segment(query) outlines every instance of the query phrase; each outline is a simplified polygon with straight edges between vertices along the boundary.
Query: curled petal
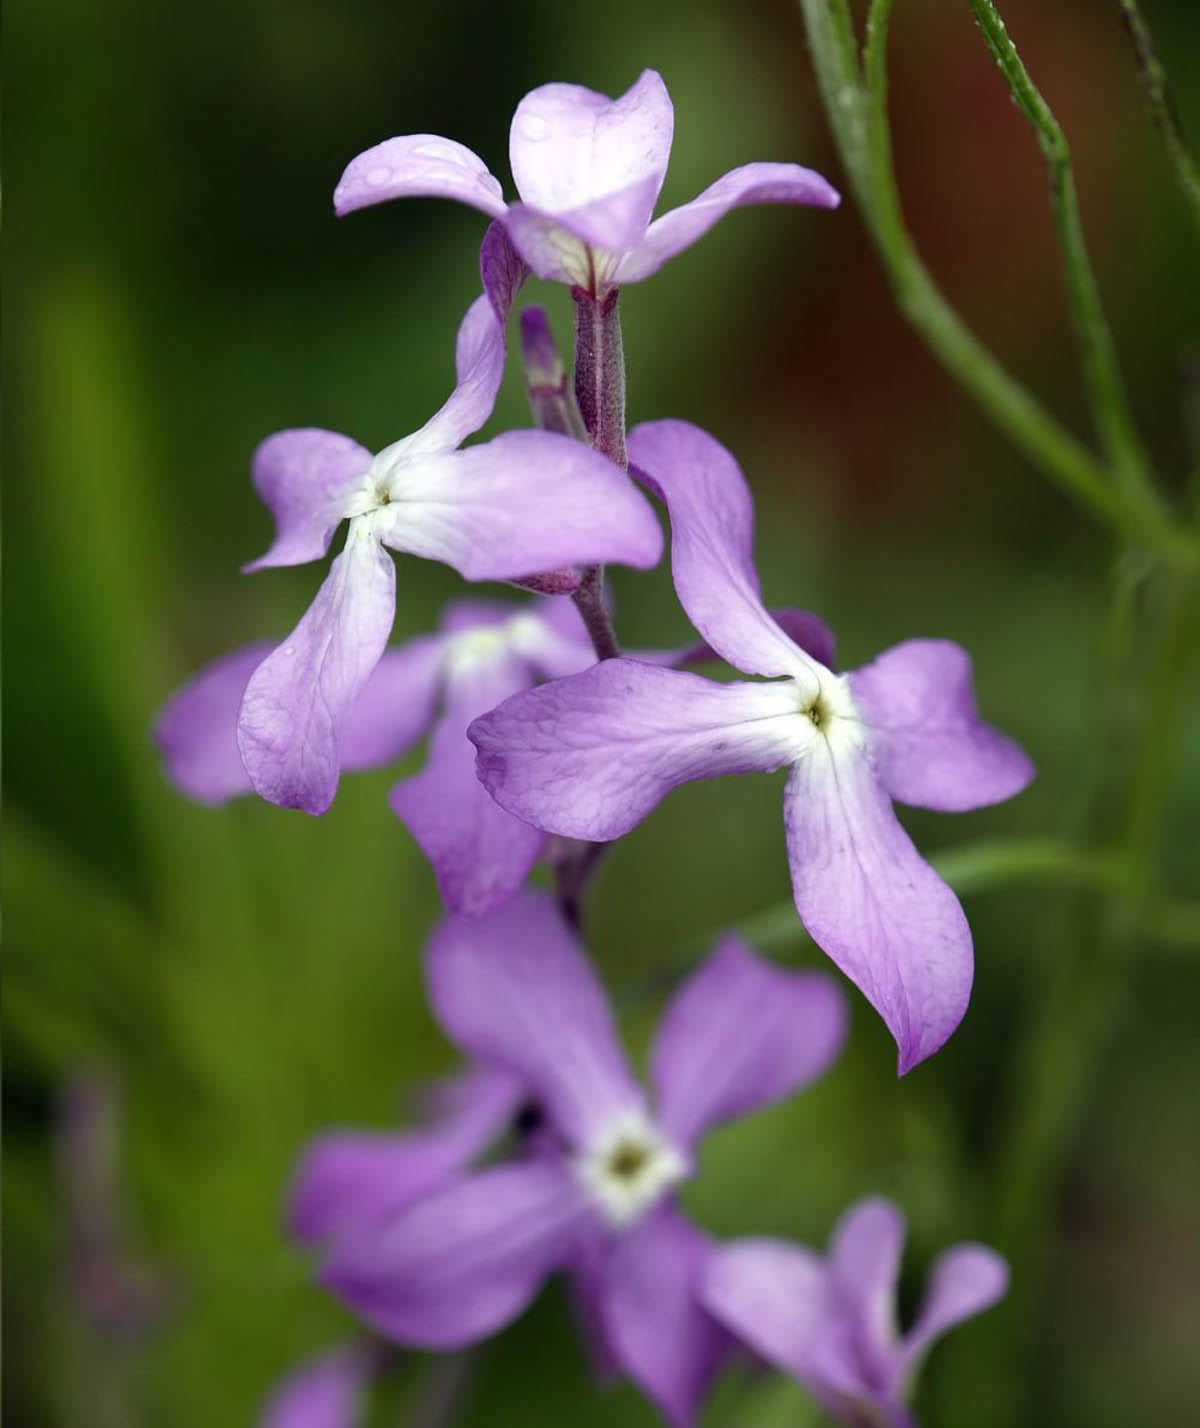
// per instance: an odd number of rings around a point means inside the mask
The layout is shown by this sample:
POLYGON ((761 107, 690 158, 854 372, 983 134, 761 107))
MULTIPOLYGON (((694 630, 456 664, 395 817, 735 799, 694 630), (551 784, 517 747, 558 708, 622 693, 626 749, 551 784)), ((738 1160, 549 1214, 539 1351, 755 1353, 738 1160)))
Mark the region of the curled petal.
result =
POLYGON ((701 1300, 710 1313, 755 1353, 794 1378, 807 1382, 813 1353, 838 1309, 829 1289, 825 1267, 819 1256, 801 1247, 772 1239, 746 1239, 713 1249, 701 1286, 701 1300))
POLYGON ((456 345, 456 388, 442 407, 419 431, 397 443, 392 450, 410 457, 418 453, 435 453, 453 451, 469 436, 481 428, 491 416, 503 374, 505 355, 504 331, 490 297, 486 294, 475 299, 460 324, 456 345))
POLYGON ((671 789, 687 781, 724 774, 776 770, 795 759, 803 731, 792 684, 718 684, 692 674, 627 659, 610 659, 573 676, 518 695, 472 724, 467 732, 479 752, 478 775, 502 807, 538 827, 560 835, 598 841, 616 839, 640 822, 671 789))
POLYGON ((666 502, 671 520, 673 580, 679 599, 694 626, 722 658, 743 672, 769 676, 802 674, 809 661, 764 608, 753 562, 753 504, 749 490, 733 456, 706 432, 684 421, 666 420, 641 424, 628 435, 629 461, 666 502))
POLYGON ((591 966, 549 896, 526 889, 500 909, 481 919, 447 918, 435 932, 427 947, 426 962, 431 1004, 448 1035, 471 1057, 507 1068, 527 1083, 561 1136, 582 1146, 617 1119, 641 1108, 644 1102, 619 1044, 605 995, 591 966))
POLYGON ((325 812, 334 798, 339 775, 342 738, 348 715, 384 651, 394 616, 394 565, 370 534, 352 524, 345 548, 334 562, 319 592, 295 630, 255 671, 245 691, 238 722, 238 747, 255 791, 270 802, 316 814, 325 812))
POLYGON ((256 492, 274 515, 277 535, 266 554, 242 568, 248 573, 265 568, 302 564, 320 558, 327 553, 334 530, 343 518, 346 498, 370 465, 371 453, 345 435, 320 429, 296 429, 277 432, 259 444, 253 459, 252 476, 256 492))
POLYGON ((960 646, 944 640, 910 640, 891 648, 849 676, 854 703, 871 731, 871 746, 878 776, 890 796, 904 803, 942 811, 964 811, 1004 800, 1021 791, 1033 779, 1033 765, 1019 745, 980 719, 974 695, 970 657, 960 646))
POLYGON ((692 245, 732 209, 755 204, 780 203, 836 208, 841 200, 837 192, 820 174, 793 164, 760 162, 748 164, 726 173, 692 201, 662 215, 650 225, 641 243, 620 264, 617 281, 622 284, 639 281, 653 274, 671 258, 692 245))
POLYGON ((558 1163, 542 1160, 491 1168, 438 1190, 394 1218, 338 1242, 320 1280, 381 1335, 408 1345, 441 1350, 462 1347, 498 1331, 522 1312, 549 1273, 566 1263, 592 1215, 574 1179, 558 1163))
POLYGON ((901 1383, 910 1376, 920 1359, 934 1341, 953 1326, 989 1308, 1003 1298, 1008 1289, 1009 1273, 1005 1260, 990 1248, 977 1244, 961 1244, 944 1252, 934 1263, 927 1292, 917 1319, 903 1341, 900 1358, 901 1383))
POLYGON ((334 193, 334 207, 338 215, 395 198, 422 196, 448 198, 476 208, 496 219, 506 210, 500 185, 479 157, 458 142, 435 135, 419 134, 391 138, 358 155, 348 165, 334 193))
POLYGON ((360 1428, 365 1407, 366 1390, 375 1370, 374 1357, 367 1345, 344 1345, 300 1367, 281 1383, 272 1396, 259 1420, 259 1428, 360 1428))
POLYGON ((513 246, 502 221, 498 220, 489 225, 480 249, 480 272, 484 290, 490 300, 499 325, 503 331, 517 293, 528 277, 531 269, 513 246))
POLYGON ((832 979, 819 973, 785 971, 756 956, 739 938, 729 935, 686 981, 669 1005, 657 1031, 651 1059, 651 1080, 655 1091, 659 1125, 675 1142, 691 1148, 709 1128, 782 1099, 824 1074, 841 1050, 847 1029, 844 999, 832 979))

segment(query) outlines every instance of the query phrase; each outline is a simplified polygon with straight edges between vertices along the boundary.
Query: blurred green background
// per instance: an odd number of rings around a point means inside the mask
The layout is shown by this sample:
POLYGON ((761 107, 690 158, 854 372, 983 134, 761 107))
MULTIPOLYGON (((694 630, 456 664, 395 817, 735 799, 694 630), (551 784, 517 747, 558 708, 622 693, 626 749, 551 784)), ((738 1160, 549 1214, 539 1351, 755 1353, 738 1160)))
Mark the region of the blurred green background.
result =
MULTIPOLYGON (((8 1421, 26 1428, 249 1424, 278 1375, 350 1328, 280 1232, 280 1197, 297 1150, 320 1126, 393 1124, 407 1091, 454 1061, 423 1006, 417 952, 439 909, 431 873, 383 801, 394 771, 349 779, 321 821, 246 800, 219 812, 191 806, 165 785, 147 734, 156 709, 192 668, 234 645, 287 631, 318 583, 315 568, 239 577, 269 534, 246 471, 254 443, 280 426, 328 425, 376 448, 421 424, 449 390, 454 327, 475 291, 480 216, 436 201, 387 206, 335 223, 329 195, 345 161, 388 134, 422 130, 458 137, 506 177, 507 122, 521 94, 551 78, 620 93, 646 64, 663 72, 677 107, 677 141, 663 199, 678 203, 738 162, 777 157, 836 172, 795 8, 786 0, 411 5, 371 0, 17 0, 8 7, 10 448, 7 559, 8 1242, 8 1421), (101 1303, 78 1263, 110 1199, 132 1267, 124 1293, 101 1303), (98 1101, 116 1116, 89 1155, 79 1108, 98 1101)), ((820 1244, 845 1203, 870 1190, 894 1195, 911 1217, 906 1297, 936 1249, 959 1235, 994 1240, 1015 1256, 1014 1296, 936 1351, 918 1399, 925 1424, 1110 1428, 1189 1421, 1200 1393, 1200 1157, 1197 948, 1144 945, 1078 1067, 1030 1059, 1029 1039, 1090 968, 1071 894, 1042 883, 967 896, 978 951, 971 1014, 945 1051, 900 1084, 886 1033, 856 996, 851 1049, 832 1075, 794 1103, 713 1137, 687 1203, 716 1233, 783 1232, 820 1244), (1013 1164, 1025 1127, 1061 1095, 1069 1107, 1049 1145, 1013 1164)), ((836 627, 847 666, 912 633, 955 638, 974 651, 982 707, 1033 752, 1041 777, 1012 805, 955 819, 904 815, 923 847, 1069 830, 1096 750, 1112 548, 970 408, 898 319, 852 208, 834 214, 763 209, 737 215, 623 301, 632 421, 672 414, 700 421, 738 453, 759 499, 761 569, 769 599, 818 609, 836 627)), ((996 349, 1081 435, 1087 432, 1039 158, 960 2, 901 0, 893 27, 894 122, 901 183, 917 239, 950 294, 996 349)), ((1186 469, 1185 375, 1197 372, 1200 287, 1187 221, 1141 103, 1115 4, 1008 0, 1008 24, 1073 139, 1088 233, 1143 428, 1165 471, 1186 469)), ((613 853, 593 892, 593 949, 641 1047, 660 1002, 655 975, 716 929, 788 897, 775 781, 750 778, 684 788, 613 853)), ((457 1421, 484 1425, 652 1424, 633 1390, 593 1393, 563 1302, 553 1293, 477 1359, 457 1421)), ((1192 719, 1167 810, 1164 881, 1193 897, 1200 832, 1200 739, 1192 719)), ((1147 4, 1187 126, 1200 135, 1200 59, 1193 0, 1147 4)), ((663 570, 615 579, 620 635, 633 647, 687 638, 663 570)), ((723 1385, 710 1422, 769 1428, 808 1421, 798 1398, 742 1375, 723 1385)), ((403 564, 397 637, 425 630, 458 583, 441 567, 403 564)), ((431 1425, 430 1366, 416 1356, 401 1363, 387 1421, 431 1425)), ((512 375, 489 432, 528 422, 512 375)), ((539 293, 566 336, 564 295, 539 293)))

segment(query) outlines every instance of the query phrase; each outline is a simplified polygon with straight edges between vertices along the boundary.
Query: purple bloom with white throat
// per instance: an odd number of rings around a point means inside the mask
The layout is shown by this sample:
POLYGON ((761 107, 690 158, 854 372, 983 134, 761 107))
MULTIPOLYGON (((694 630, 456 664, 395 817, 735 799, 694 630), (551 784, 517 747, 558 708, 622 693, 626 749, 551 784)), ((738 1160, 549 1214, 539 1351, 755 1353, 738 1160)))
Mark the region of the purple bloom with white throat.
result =
POLYGON ((673 134, 674 108, 660 75, 647 69, 627 92, 615 100, 574 84, 550 83, 531 91, 518 105, 510 132, 510 162, 520 202, 507 205, 499 182, 475 153, 451 139, 421 133, 392 138, 359 155, 349 164, 333 195, 338 215, 388 200, 420 196, 448 198, 472 206, 502 223, 517 251, 540 278, 570 284, 598 297, 615 288, 649 277, 671 258, 694 243, 731 209, 758 203, 806 204, 832 209, 839 201, 836 191, 817 173, 790 163, 750 163, 725 174, 690 202, 651 220, 667 169, 673 134))
POLYGON ((554 1271, 570 1273, 603 1359, 636 1381, 676 1426, 691 1423, 729 1341, 696 1298, 711 1242, 676 1207, 675 1189, 694 1172, 698 1143, 712 1127, 783 1099, 822 1074, 836 1058, 846 1033, 844 1005, 837 987, 821 973, 785 971, 763 961, 735 938, 727 937, 676 994, 660 1024, 650 1057, 651 1103, 638 1085, 619 1044, 607 1002, 588 960, 550 898, 528 890, 483 920, 447 919, 427 947, 427 972, 433 1009, 448 1035, 477 1065, 502 1069, 520 1081, 533 1114, 514 1158, 453 1180, 399 1213, 338 1234, 321 1278, 378 1333, 407 1345, 452 1350, 492 1335, 518 1316, 554 1271))
POLYGON ((708 1310, 755 1353, 806 1386, 827 1413, 854 1428, 916 1428, 908 1406, 919 1366, 932 1343, 950 1328, 996 1304, 1007 1293, 1008 1269, 1002 1257, 981 1244, 963 1243, 944 1252, 933 1264, 924 1301, 911 1328, 902 1335, 897 1330, 895 1300, 905 1229, 902 1213, 884 1198, 866 1198, 850 1208, 836 1226, 826 1259, 798 1246, 771 1240, 741 1240, 712 1251, 700 1293, 708 1310))
POLYGON ((645 569, 657 563, 662 535, 650 506, 615 465, 582 443, 548 432, 516 431, 461 451, 460 444, 489 418, 505 361, 503 334, 492 299, 482 295, 468 310, 457 337, 457 389, 424 428, 373 455, 346 436, 314 429, 279 432, 262 443, 254 459, 254 485, 275 516, 276 537, 269 551, 247 569, 307 563, 325 556, 336 527, 348 521, 346 540, 317 596, 291 635, 256 668, 246 688, 238 723, 238 747, 255 791, 271 802, 320 815, 329 807, 336 789, 346 720, 384 651, 394 618, 395 575, 389 549, 445 562, 469 580, 510 580, 577 563, 618 562, 645 569))
POLYGON ((901 1074, 942 1046, 965 1012, 973 976, 970 931, 955 895, 918 853, 893 813, 891 799, 946 812, 970 809, 1011 797, 1028 783, 1033 769, 1022 749, 978 718, 967 654, 946 640, 909 640, 848 675, 833 673, 833 636, 818 619, 795 611, 773 616, 762 603, 752 557, 753 510, 749 490, 732 456, 709 435, 684 422, 664 421, 638 426, 629 437, 630 462, 665 501, 671 518, 673 576, 680 602, 713 652, 759 682, 722 683, 629 659, 610 659, 580 674, 514 697, 470 726, 480 776, 498 802, 519 817, 559 835, 605 841, 628 833, 676 785, 723 774, 787 770, 784 817, 795 904, 807 931, 877 1009, 898 1043, 901 1074))

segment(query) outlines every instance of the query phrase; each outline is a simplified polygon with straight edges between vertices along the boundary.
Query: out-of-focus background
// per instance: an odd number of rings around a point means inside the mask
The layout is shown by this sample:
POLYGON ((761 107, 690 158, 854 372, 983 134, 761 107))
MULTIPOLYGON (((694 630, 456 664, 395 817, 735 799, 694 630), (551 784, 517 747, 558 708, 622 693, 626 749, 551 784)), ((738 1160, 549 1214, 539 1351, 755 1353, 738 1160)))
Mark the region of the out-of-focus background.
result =
MULTIPOLYGON (((429 200, 333 219, 329 195, 346 160, 394 132, 444 132, 472 146, 507 180, 507 122, 522 93, 551 78, 620 93, 647 64, 663 72, 677 108, 677 138, 663 200, 682 202, 728 168, 751 159, 797 160, 837 174, 794 5, 713 0, 399 4, 373 0, 21 0, 9 7, 10 362, 6 876, 9 928, 6 1200, 10 1422, 30 1428, 250 1424, 275 1378, 352 1327, 283 1238, 279 1204, 296 1152, 321 1126, 395 1124, 413 1087, 454 1064, 423 1003, 417 952, 440 910, 431 873, 384 801, 397 770, 350 778, 320 821, 246 800, 217 811, 191 805, 165 785, 148 734, 156 709, 191 670, 221 651, 288 630, 317 586, 315 567, 240 577, 269 534, 247 476, 253 445, 280 426, 328 425, 377 448, 422 423, 449 390, 454 327, 477 288, 478 214, 429 200)), ((1065 1091, 1052 1056, 1027 1077, 1028 1045, 1064 962, 1086 981, 1089 949, 1064 945, 1064 894, 1046 883, 967 897, 977 944, 976 994, 964 1026, 935 1061, 897 1083, 890 1041, 858 996, 842 1065, 796 1102, 713 1137, 686 1203, 717 1234, 780 1232, 821 1244, 843 1205, 870 1190, 894 1195, 911 1219, 906 1302, 936 1249, 958 1236, 991 1239, 1015 1254, 1015 1295, 936 1350, 917 1402, 926 1424, 1111 1428, 1190 1421, 1200 1393, 1200 1137, 1196 1112, 1200 967, 1195 948, 1145 946, 1081 1073, 1065 1091), (1064 1093, 1070 1112, 1048 1146, 1022 1135, 1064 1093)), ((818 609, 837 629, 846 666, 909 634, 949 636, 973 650, 983 708, 1033 752, 1040 779, 1012 805, 964 817, 904 816, 927 851, 991 835, 1057 835, 1070 825, 1095 748, 1111 546, 976 414, 899 320, 852 208, 742 211, 624 300, 631 421, 674 414, 701 422, 738 453, 759 499, 759 557, 769 600, 818 609)), ((1087 431, 1039 157, 961 3, 903 0, 894 18, 893 107, 900 180, 917 240, 951 296, 996 349, 1081 435, 1087 431)), ((1148 122, 1115 4, 1005 0, 1006 20, 1072 139, 1088 233, 1140 421, 1165 471, 1186 470, 1185 376, 1200 360, 1200 281, 1187 220, 1148 122)), ((622 1007, 631 1044, 641 1047, 658 1005, 654 974, 713 930, 787 900, 775 781, 747 778, 682 789, 616 850, 593 891, 593 950, 622 1007)), ((493 1425, 652 1424, 634 1391, 593 1392, 563 1299, 554 1292, 478 1359, 459 1422, 493 1425)), ((1193 896, 1200 837, 1200 746, 1194 722, 1172 785, 1164 878, 1193 896)), ((1193 0, 1146 3, 1187 127, 1200 136, 1200 53, 1193 0)), ((615 577, 621 635, 634 647, 687 638, 665 571, 615 577)), ((724 1386, 710 1421, 774 1428, 809 1421, 801 1402, 745 1377, 724 1386)), ((408 560, 399 573, 398 638, 426 629, 459 584, 447 570, 408 560)), ((430 1422, 429 1365, 402 1359, 381 1422, 430 1422)), ((528 422, 512 376, 489 431, 528 422)), ((564 295, 534 290, 568 335, 564 295)))

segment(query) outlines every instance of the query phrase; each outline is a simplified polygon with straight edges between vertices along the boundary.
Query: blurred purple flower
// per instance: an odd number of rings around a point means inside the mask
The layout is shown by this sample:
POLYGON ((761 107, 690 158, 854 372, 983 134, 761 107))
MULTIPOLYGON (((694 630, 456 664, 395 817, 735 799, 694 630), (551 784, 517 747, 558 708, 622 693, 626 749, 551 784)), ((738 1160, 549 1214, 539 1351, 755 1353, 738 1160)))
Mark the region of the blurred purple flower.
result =
POLYGON ((790 770, 783 804, 795 906, 812 937, 879 1011, 898 1043, 901 1074, 937 1050, 964 1015, 972 979, 972 938, 957 897, 920 856, 893 813, 891 799, 948 812, 969 809, 1010 797, 1028 784, 1033 768, 1020 747, 981 721, 974 701, 969 657, 955 644, 933 640, 905 641, 848 676, 832 673, 833 636, 817 618, 794 611, 775 618, 762 604, 752 557, 753 508, 749 490, 732 456, 709 435, 685 422, 665 421, 638 426, 629 437, 630 460, 670 509, 674 582, 682 605, 713 651, 742 672, 767 677, 765 682, 720 683, 627 658, 604 661, 577 675, 516 696, 471 726, 480 776, 502 807, 557 835, 604 841, 623 836, 679 783, 729 773, 790 770))
POLYGON ((693 1173, 696 1144, 711 1127, 786 1097, 824 1072, 839 1053, 845 1034, 844 1005, 837 988, 823 974, 783 971, 761 960, 730 936, 680 989, 664 1015, 651 1054, 652 1113, 619 1045, 606 998, 586 958, 549 897, 527 890, 484 920, 449 918, 436 930, 426 953, 432 1006, 448 1035, 478 1066, 502 1068, 525 1088, 527 1111, 516 1158, 448 1179, 395 1214, 371 1216, 359 1227, 342 1218, 320 1277, 379 1333, 405 1344, 438 1350, 460 1347, 492 1335, 522 1312, 552 1271, 569 1272, 604 1360, 633 1378, 675 1425, 690 1424, 727 1345, 726 1336, 697 1302, 696 1291, 710 1251, 709 1239, 676 1208, 675 1188, 693 1173))
POLYGON ((667 169, 673 133, 673 108, 661 76, 647 69, 626 93, 615 100, 576 85, 552 83, 531 91, 518 105, 510 132, 510 162, 521 203, 505 204, 500 184, 477 155, 454 140, 426 134, 393 137, 352 160, 335 190, 334 205, 339 215, 390 199, 419 196, 448 198, 477 208, 503 224, 517 251, 539 277, 580 287, 595 296, 652 275, 670 258, 693 244, 731 209, 756 203, 789 203, 836 207, 839 195, 818 173, 789 163, 750 163, 724 175, 692 201, 650 221, 667 169))
POLYGON ((366 1391, 376 1367, 377 1355, 369 1345, 342 1345, 304 1364, 287 1377, 274 1391, 259 1420, 259 1428, 360 1428, 364 1421, 366 1391))
POLYGON ((930 1345, 948 1329, 998 1302, 1006 1292, 1009 1274, 1004 1259, 985 1246, 967 1243, 946 1250, 934 1264, 924 1302, 910 1330, 901 1337, 896 1326, 895 1298, 904 1234, 904 1218, 889 1201, 868 1197, 847 1210, 835 1229, 826 1260, 798 1246, 771 1240, 745 1240, 712 1250, 701 1291, 703 1304, 723 1324, 757 1354, 806 1385, 830 1415, 857 1428, 913 1428, 915 1421, 906 1407, 919 1365, 930 1345))

